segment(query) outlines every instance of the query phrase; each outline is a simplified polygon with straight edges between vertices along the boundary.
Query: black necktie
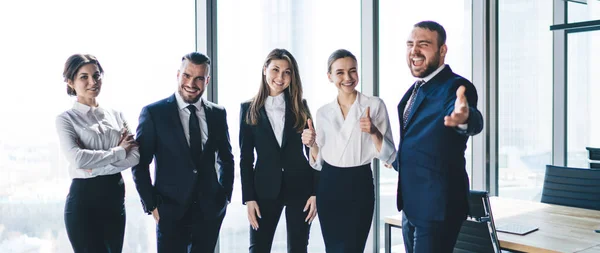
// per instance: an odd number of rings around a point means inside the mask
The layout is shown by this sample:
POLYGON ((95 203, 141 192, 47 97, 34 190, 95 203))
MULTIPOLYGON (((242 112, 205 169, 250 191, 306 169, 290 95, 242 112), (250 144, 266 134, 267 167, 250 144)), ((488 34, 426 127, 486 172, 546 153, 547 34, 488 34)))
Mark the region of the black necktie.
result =
POLYGON ((199 162, 202 152, 202 139, 199 120, 196 114, 197 108, 193 105, 186 106, 190 112, 189 125, 189 135, 190 149, 192 157, 197 166, 200 166, 199 162))
POLYGON ((415 84, 412 92, 406 107, 406 109, 403 115, 403 128, 405 129, 407 126, 409 116, 412 110, 420 88, 425 82, 422 80, 418 80, 415 84))

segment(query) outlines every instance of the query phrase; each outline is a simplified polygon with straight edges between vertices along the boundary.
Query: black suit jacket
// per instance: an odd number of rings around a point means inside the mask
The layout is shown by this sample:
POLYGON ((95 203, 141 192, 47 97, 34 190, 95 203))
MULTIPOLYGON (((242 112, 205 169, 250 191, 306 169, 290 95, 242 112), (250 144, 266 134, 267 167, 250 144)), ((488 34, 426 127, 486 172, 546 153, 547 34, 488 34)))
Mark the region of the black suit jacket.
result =
POLYGON ((171 96, 142 108, 137 129, 137 140, 140 152, 140 163, 132 168, 133 177, 145 211, 149 212, 157 207, 161 217, 177 219, 183 215, 191 198, 197 198, 200 202, 204 214, 208 216, 221 215, 232 195, 234 174, 234 163, 229 138, 225 109, 213 103, 205 101, 204 105, 208 128, 208 138, 203 148, 200 169, 206 169, 207 174, 205 178, 198 176, 199 171, 195 165, 184 133, 179 114, 179 110, 175 96, 171 96), (154 160, 155 169, 154 185, 150 180, 149 164, 154 160), (194 186, 197 180, 200 185, 194 193, 194 186), (219 167, 215 169, 215 153, 219 167))
POLYGON ((403 129, 402 115, 413 89, 414 85, 405 94, 398 106, 398 112, 400 121, 401 135, 395 167, 399 170, 399 178, 397 198, 398 211, 403 210, 410 219, 425 221, 442 221, 448 219, 464 219, 468 211, 469 182, 465 168, 465 151, 468 137, 480 133, 483 127, 483 118, 477 107, 477 93, 473 84, 466 79, 452 72, 449 66, 445 66, 443 70, 423 85, 408 117, 407 127, 403 129), (444 122, 444 116, 449 115, 453 112, 456 98, 456 91, 461 86, 465 86, 469 108, 468 129, 463 131, 457 128, 445 127, 444 122))
MULTIPOLYGON (((239 141, 241 157, 240 162, 242 185, 242 193, 243 203, 259 199, 268 200, 273 200, 278 198, 284 180, 285 197, 306 200, 311 196, 315 195, 315 189, 318 178, 318 172, 309 165, 307 158, 309 154, 307 148, 302 144, 301 135, 294 128, 295 121, 289 105, 289 100, 286 93, 286 107, 285 122, 281 148, 274 134, 264 107, 260 109, 258 124, 254 126, 247 124, 246 118, 251 102, 242 103, 240 113, 240 128, 239 141), (256 165, 254 153, 255 149, 257 154, 256 165)), ((307 109, 306 101, 303 101, 307 109)))

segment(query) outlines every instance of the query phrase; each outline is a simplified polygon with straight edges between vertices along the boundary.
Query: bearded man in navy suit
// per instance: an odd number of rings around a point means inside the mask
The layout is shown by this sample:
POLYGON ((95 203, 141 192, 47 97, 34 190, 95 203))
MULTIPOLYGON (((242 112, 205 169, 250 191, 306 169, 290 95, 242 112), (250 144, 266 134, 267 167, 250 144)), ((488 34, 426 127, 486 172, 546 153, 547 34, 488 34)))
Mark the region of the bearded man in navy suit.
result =
POLYGON ((483 119, 477 108, 477 91, 471 82, 455 73, 444 62, 448 49, 446 45, 446 32, 440 24, 432 21, 424 21, 415 24, 407 42, 407 61, 411 74, 418 79, 409 89, 398 105, 401 135, 397 158, 394 166, 399 172, 397 199, 397 209, 403 212, 403 234, 406 252, 429 253, 452 252, 462 224, 468 212, 469 181, 465 168, 465 151, 468 138, 482 131, 483 119))

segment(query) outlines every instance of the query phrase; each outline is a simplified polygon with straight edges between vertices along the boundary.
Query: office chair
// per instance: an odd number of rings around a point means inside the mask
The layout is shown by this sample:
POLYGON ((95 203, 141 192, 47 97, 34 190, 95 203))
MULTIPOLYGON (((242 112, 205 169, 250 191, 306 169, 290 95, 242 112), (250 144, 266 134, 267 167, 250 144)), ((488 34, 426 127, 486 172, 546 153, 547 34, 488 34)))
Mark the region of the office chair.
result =
POLYGON ((500 245, 496 233, 495 225, 493 219, 488 193, 484 191, 475 191, 471 190, 469 198, 469 212, 468 219, 463 222, 454 251, 456 253, 496 253, 501 252, 500 245))
POLYGON ((588 150, 588 154, 589 166, 590 168, 599 169, 600 169, 600 148, 598 148, 586 147, 586 150, 588 150))
POLYGON ((545 203, 576 207, 596 210, 600 210, 600 170, 585 168, 576 168, 547 165, 542 194, 541 202, 545 203))

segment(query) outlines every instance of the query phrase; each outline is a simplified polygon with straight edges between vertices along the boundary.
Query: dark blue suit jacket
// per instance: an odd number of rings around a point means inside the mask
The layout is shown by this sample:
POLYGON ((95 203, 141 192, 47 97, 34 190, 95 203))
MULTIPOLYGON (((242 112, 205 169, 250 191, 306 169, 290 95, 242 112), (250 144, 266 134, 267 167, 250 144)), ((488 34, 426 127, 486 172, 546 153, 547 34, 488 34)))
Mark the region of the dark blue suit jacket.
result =
POLYGON ((448 219, 464 219, 468 211, 469 182, 465 168, 465 160, 464 156, 468 137, 481 132, 483 125, 483 117, 476 107, 478 98, 476 90, 472 83, 466 79, 456 74, 446 65, 443 70, 422 86, 407 122, 407 127, 403 130, 402 116, 408 100, 412 92, 414 84, 406 93, 398 105, 401 133, 397 159, 394 165, 399 171, 399 177, 397 195, 397 207, 399 211, 403 210, 409 219, 420 221, 442 221, 448 219), (469 108, 468 129, 464 131, 457 128, 445 127, 444 122, 444 116, 449 115, 453 112, 456 98, 456 91, 461 86, 465 86, 469 108))
POLYGON ((203 148, 200 168, 208 173, 199 177, 182 127, 175 95, 171 96, 142 108, 137 129, 137 141, 140 146, 140 163, 132 168, 133 178, 141 198, 144 209, 148 213, 157 206, 161 218, 178 219, 182 217, 192 198, 200 201, 201 208, 205 216, 216 216, 223 213, 232 194, 234 174, 234 163, 229 138, 225 109, 213 103, 205 101, 204 105, 208 128, 208 138, 203 148), (154 184, 150 181, 149 164, 154 160, 155 167, 154 184), (219 165, 218 172, 215 168, 215 153, 219 165), (194 192, 194 185, 199 180, 198 192, 194 192))

